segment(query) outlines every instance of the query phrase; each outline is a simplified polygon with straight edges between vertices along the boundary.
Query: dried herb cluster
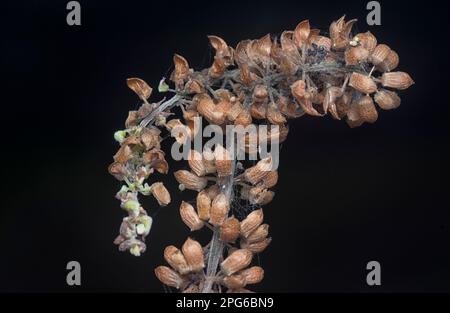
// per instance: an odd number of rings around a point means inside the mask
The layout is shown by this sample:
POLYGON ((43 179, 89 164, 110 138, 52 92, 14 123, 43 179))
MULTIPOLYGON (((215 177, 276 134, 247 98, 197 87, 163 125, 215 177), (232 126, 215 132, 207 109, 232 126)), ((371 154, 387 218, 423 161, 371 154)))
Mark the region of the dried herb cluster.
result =
MULTIPOLYGON (((122 250, 129 249, 134 254, 139 254, 145 247, 144 241, 152 222, 137 201, 137 193, 154 195, 162 206, 170 203, 170 197, 160 182, 149 186, 143 182, 155 171, 167 173, 168 167, 160 147, 160 129, 170 131, 176 127, 183 127, 188 135, 172 134, 180 144, 193 139, 198 130, 193 120, 198 116, 215 125, 279 125, 279 131, 246 139, 246 153, 255 152, 253 143, 261 143, 268 140, 284 141, 288 133, 287 120, 307 115, 324 116, 329 113, 335 120, 345 119, 351 128, 374 122, 379 118, 376 105, 383 110, 398 108, 401 100, 394 90, 404 90, 414 83, 407 73, 393 71, 399 64, 398 54, 385 44, 380 44, 370 32, 352 35, 352 27, 356 20, 346 21, 344 16, 330 25, 329 38, 310 26, 309 21, 303 21, 292 31, 284 31, 279 38, 272 38, 269 34, 258 40, 243 40, 234 49, 218 36, 208 37, 216 52, 213 64, 208 68, 198 71, 191 69, 186 59, 179 55, 174 56, 175 69, 170 77, 175 89, 171 89, 162 79, 158 91, 175 93, 171 99, 152 104, 146 102, 152 90, 145 82, 137 79, 128 80, 129 87, 135 91, 144 102, 140 110, 129 114, 125 129, 115 135, 121 146, 109 170, 115 177, 127 183, 117 195, 129 215, 123 222, 117 242, 122 250), (181 108, 182 119, 167 119, 175 107, 181 108)), ((223 145, 216 145, 213 150, 191 151, 188 169, 173 173, 181 188, 198 191, 195 203, 181 202, 180 217, 192 232, 208 227, 213 233, 211 242, 204 246, 189 237, 180 249, 169 245, 164 252, 164 258, 171 267, 161 266, 154 270, 158 278, 165 284, 185 292, 247 292, 246 286, 260 282, 265 274, 261 267, 251 266, 253 255, 264 250, 270 243, 267 224, 263 224, 263 212, 260 207, 272 201, 274 194, 270 189, 278 182, 278 172, 272 168, 272 158, 266 158, 247 166, 239 162, 223 145), (244 201, 255 209, 246 216, 236 218, 235 204, 244 201)))

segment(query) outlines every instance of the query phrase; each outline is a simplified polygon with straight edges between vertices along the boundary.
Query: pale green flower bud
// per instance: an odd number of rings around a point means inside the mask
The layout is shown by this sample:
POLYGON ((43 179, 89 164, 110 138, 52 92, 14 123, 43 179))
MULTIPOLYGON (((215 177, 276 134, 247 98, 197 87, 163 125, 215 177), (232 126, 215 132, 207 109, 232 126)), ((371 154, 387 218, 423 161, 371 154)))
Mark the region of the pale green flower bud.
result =
POLYGON ((140 205, 138 201, 134 200, 128 200, 122 204, 122 208, 128 211, 129 212, 133 213, 134 216, 138 216, 139 215, 139 211, 140 205))
POLYGON ((137 256, 137 257, 141 255, 141 250, 139 246, 140 245, 135 245, 130 249, 130 253, 135 256, 137 256))
POLYGON ((114 134, 114 138, 117 142, 122 143, 125 138, 127 134, 128 133, 124 130, 119 130, 121 131, 116 131, 114 134))
POLYGON ((166 81, 165 83, 165 78, 162 78, 160 82, 158 87, 158 91, 161 93, 165 93, 165 92, 169 91, 169 85, 167 85, 166 81))

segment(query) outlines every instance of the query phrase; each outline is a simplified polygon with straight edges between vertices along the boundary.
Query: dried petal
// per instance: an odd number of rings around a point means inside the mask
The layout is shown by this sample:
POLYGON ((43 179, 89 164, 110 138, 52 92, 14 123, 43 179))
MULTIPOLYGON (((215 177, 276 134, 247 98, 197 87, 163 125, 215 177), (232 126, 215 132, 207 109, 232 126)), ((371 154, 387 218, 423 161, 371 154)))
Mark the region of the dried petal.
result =
POLYGON ((141 99, 145 101, 150 97, 152 93, 152 89, 146 82, 141 79, 137 78, 129 78, 128 80, 127 78, 127 83, 128 87, 134 91, 141 99))

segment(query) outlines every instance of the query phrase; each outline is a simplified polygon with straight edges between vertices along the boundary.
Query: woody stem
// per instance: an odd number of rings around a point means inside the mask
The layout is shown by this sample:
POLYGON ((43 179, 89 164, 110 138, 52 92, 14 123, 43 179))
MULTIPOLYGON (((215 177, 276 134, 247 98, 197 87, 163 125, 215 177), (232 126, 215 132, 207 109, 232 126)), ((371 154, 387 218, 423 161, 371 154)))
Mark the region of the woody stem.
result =
MULTIPOLYGON (((205 282, 202 293, 211 293, 213 285, 215 281, 218 267, 220 259, 222 256, 225 245, 220 239, 220 227, 214 227, 212 239, 210 243, 210 249, 209 249, 205 282)), ((232 172, 233 174, 228 177, 218 180, 218 184, 220 188, 221 192, 223 192, 230 207, 233 195, 234 177, 234 173, 236 162, 236 158, 233 158, 232 165, 232 172)))

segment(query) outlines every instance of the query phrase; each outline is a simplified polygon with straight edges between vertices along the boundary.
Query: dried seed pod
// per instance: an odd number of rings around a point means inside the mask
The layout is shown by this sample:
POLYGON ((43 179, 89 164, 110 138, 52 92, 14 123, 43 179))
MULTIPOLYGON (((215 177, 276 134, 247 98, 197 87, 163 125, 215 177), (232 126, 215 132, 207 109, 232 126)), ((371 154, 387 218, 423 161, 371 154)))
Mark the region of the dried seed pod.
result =
POLYGON ((285 117, 281 113, 275 103, 270 103, 267 112, 267 119, 273 124, 282 125, 286 123, 287 121, 285 117))
POLYGON ((146 149, 147 150, 149 150, 153 148, 159 148, 160 143, 161 139, 159 135, 161 134, 160 130, 154 127, 150 127, 152 128, 145 128, 141 131, 140 138, 146 149))
POLYGON ((367 33, 362 33, 358 34, 354 37, 354 41, 357 41, 360 45, 371 53, 373 52, 377 45, 377 40, 375 36, 369 31, 365 32, 367 33))
POLYGON ((377 86, 373 79, 368 76, 363 75, 355 72, 353 72, 350 78, 349 85, 350 86, 359 91, 365 94, 369 94, 373 93, 377 91, 377 86))
POLYGON ((217 144, 214 151, 215 163, 215 167, 217 172, 217 176, 220 177, 227 177, 233 174, 232 162, 232 158, 230 154, 227 149, 225 149, 222 145, 218 144, 217 144))
POLYGON ((267 238, 263 240, 262 241, 249 244, 244 241, 241 242, 241 248, 244 248, 252 252, 253 253, 260 253, 265 250, 272 240, 271 238, 267 238))
POLYGON ((388 56, 391 50, 390 47, 384 44, 380 44, 376 46, 376 47, 373 51, 370 57, 370 61, 376 66, 381 64, 388 56))
POLYGON ((293 84, 291 86, 291 91, 293 96, 299 101, 303 99, 305 95, 306 91, 306 84, 304 80, 298 80, 293 84))
POLYGON ((181 205, 180 206, 180 214, 183 221, 189 228, 191 231, 195 231, 200 229, 204 226, 204 222, 199 218, 199 216, 193 207, 193 206, 186 202, 182 201, 181 205))
POLYGON ((226 65, 224 59, 216 57, 211 67, 208 72, 210 77, 217 79, 217 78, 221 78, 225 72, 226 68, 226 65))
POLYGON ((184 256, 180 250, 174 246, 170 246, 166 247, 164 251, 164 257, 168 264, 179 273, 182 275, 185 275, 190 272, 190 268, 184 256))
POLYGON ((150 97, 152 93, 152 89, 146 82, 141 79, 137 78, 129 78, 128 80, 127 78, 127 83, 128 87, 134 91, 143 101, 145 101, 150 97))
POLYGON ((305 20, 301 22, 300 22, 295 29, 293 35, 293 40, 296 46, 301 49, 307 42, 311 32, 309 20, 305 20))
POLYGON ((385 110, 388 110, 395 109, 400 106, 401 102, 401 100, 399 96, 395 92, 383 89, 374 94, 374 99, 376 103, 377 103, 379 107, 385 110))
POLYGON ((121 181, 124 180, 125 176, 125 169, 122 163, 114 162, 108 168, 109 173, 114 176, 117 180, 121 181))
POLYGON ((364 122, 364 120, 360 117, 359 112, 358 106, 357 102, 353 101, 350 106, 350 108, 347 112, 346 121, 348 125, 352 128, 358 127, 362 125, 364 122))
POLYGON ((264 269, 258 266, 254 266, 247 269, 245 269, 239 272, 239 276, 243 277, 246 284, 254 284, 258 283, 262 281, 264 277, 264 269))
POLYGON ((245 287, 246 283, 244 278, 242 275, 236 274, 235 275, 227 276, 224 277, 222 282, 227 288, 232 289, 239 289, 245 287))
POLYGON ((262 187, 256 186, 258 187, 254 187, 249 190, 249 200, 251 204, 261 205, 265 205, 269 203, 273 200, 275 193, 262 187))
POLYGON ((134 157, 131 149, 130 146, 126 145, 122 145, 124 146, 121 146, 113 158, 115 162, 123 164, 125 163, 134 157))
POLYGON ((192 190, 199 191, 203 189, 207 186, 208 181, 205 177, 200 177, 188 171, 184 170, 180 170, 176 172, 175 171, 174 175, 177 181, 181 184, 187 189, 192 190))
POLYGON ((266 100, 268 97, 268 91, 266 86, 262 85, 256 85, 254 88, 253 94, 253 98, 258 102, 262 102, 266 100))
POLYGON ((248 215, 241 223, 240 228, 240 232, 243 237, 247 237, 255 230, 260 226, 263 220, 264 215, 263 214, 263 210, 261 209, 257 209, 259 210, 255 210, 248 215))
POLYGON ((329 112, 330 112, 333 117, 334 118, 340 120, 341 117, 339 116, 338 112, 337 103, 336 103, 339 98, 342 97, 343 93, 342 89, 338 87, 335 87, 331 86, 333 87, 328 87, 325 92, 324 101, 323 105, 325 110, 329 112))
POLYGON ((353 25, 357 20, 355 19, 345 22, 345 16, 342 16, 338 21, 334 21, 330 26, 330 37, 332 41, 332 48, 337 51, 345 50, 350 40, 350 35, 353 25))
POLYGON ((185 242, 182 247, 182 251, 189 266, 191 270, 191 271, 196 272, 200 271, 205 267, 202 247, 199 242, 196 241, 188 237, 188 238, 185 242))
POLYGON ((250 168, 248 168, 244 173, 244 179, 254 185, 263 179, 272 169, 272 156, 271 158, 270 156, 266 158, 261 160, 254 166, 250 168))
POLYGON ((234 122, 243 110, 244 109, 242 105, 239 101, 234 101, 234 102, 231 108, 228 112, 227 115, 227 119, 232 122, 234 122))
POLYGON ((391 50, 387 56, 377 67, 383 71, 387 72, 391 71, 396 68, 399 64, 399 57, 397 53, 395 51, 391 50))
POLYGON ((215 159, 214 152, 213 152, 209 150, 205 150, 202 154, 203 158, 203 164, 205 167, 206 173, 208 174, 212 174, 216 172, 215 159))
POLYGON ((271 188, 275 186, 277 184, 278 180, 278 171, 270 171, 258 184, 258 186, 265 188, 271 188))
POLYGON ((205 89, 202 83, 199 81, 195 79, 189 79, 185 86, 185 89, 188 94, 200 94, 205 92, 205 89))
POLYGON ((187 288, 182 291, 182 293, 199 293, 200 291, 199 286, 195 284, 191 284, 191 285, 187 287, 187 288))
POLYGON ((239 237, 240 231, 240 223, 236 218, 232 217, 231 217, 227 219, 226 219, 222 225, 220 231, 220 240, 224 242, 231 242, 231 243, 235 242, 238 237, 239 237))
POLYGON ((267 104, 262 102, 254 102, 250 107, 250 113, 251 117, 258 120, 265 119, 267 116, 267 104))
POLYGON ((204 221, 208 221, 210 218, 211 205, 212 199, 208 196, 208 192, 206 190, 202 190, 202 191, 198 193, 196 202, 198 215, 200 219, 204 221))
POLYGON ((378 114, 372 99, 370 96, 363 96, 358 102, 358 110, 359 116, 365 121, 363 122, 374 123, 378 118, 378 114))
POLYGON ((158 202, 160 206, 164 206, 168 205, 171 201, 171 198, 169 193, 165 186, 161 182, 157 182, 153 184, 152 184, 150 188, 153 195, 158 202))
POLYGON ((214 124, 220 125, 224 123, 225 119, 225 114, 222 112, 216 109, 216 104, 215 106, 214 102, 208 95, 204 94, 200 94, 195 96, 197 103, 197 109, 200 115, 201 115, 207 120, 211 123, 214 124))
POLYGON ((234 123, 236 125, 241 125, 245 127, 251 124, 252 124, 252 119, 251 115, 248 110, 245 110, 245 109, 241 111, 237 117, 234 123))
POLYGON ((165 285, 179 289, 183 289, 186 284, 187 284, 187 280, 183 278, 177 273, 168 267, 164 266, 158 266, 155 270, 155 274, 160 281, 165 285))
POLYGON ((201 177, 202 176, 206 175, 207 173, 205 165, 203 161, 203 157, 201 153, 195 150, 191 150, 190 153, 188 160, 188 163, 191 169, 196 175, 201 177))
POLYGON ((226 61, 227 66, 232 64, 233 60, 233 51, 222 38, 213 35, 209 35, 208 38, 211 44, 216 51, 216 57, 219 58, 224 59, 224 61, 226 61))
POLYGON ((397 89, 402 90, 409 88, 410 86, 414 84, 414 82, 411 77, 407 73, 403 72, 390 72, 388 73, 384 73, 381 78, 381 82, 384 87, 389 87, 397 89))
POLYGON ((128 116, 125 122, 125 126, 127 129, 132 128, 132 127, 137 126, 139 119, 138 112, 136 111, 129 111, 128 116))
POLYGON ((356 47, 349 47, 345 52, 345 57, 346 65, 356 65, 361 62, 365 62, 368 59, 369 55, 369 51, 363 47, 362 46, 358 46, 356 47))
POLYGON ((330 51, 332 46, 332 42, 330 38, 324 36, 312 35, 311 35, 309 39, 309 44, 312 45, 314 44, 315 45, 319 47, 323 47, 326 51, 330 51))
POLYGON ((269 230, 269 225, 267 224, 262 224, 255 230, 246 238, 246 242, 250 244, 256 242, 262 241, 263 240, 268 236, 269 230))
POLYGON ((229 204, 224 193, 219 193, 214 199, 211 206, 210 219, 209 221, 212 225, 217 226, 221 226, 224 222, 227 216, 229 209, 229 204))
POLYGON ((206 189, 205 190, 209 198, 210 198, 212 202, 220 192, 220 187, 216 184, 214 185, 212 185, 206 189))
POLYGON ((230 254, 221 264, 221 268, 223 273, 227 276, 229 276, 249 266, 252 260, 252 254, 249 250, 245 249, 239 249, 230 254))
POLYGON ((177 54, 175 54, 173 58, 174 66, 175 64, 175 69, 172 73, 170 79, 176 84, 177 88, 182 88, 185 81, 187 80, 191 73, 187 60, 183 57, 177 54))

